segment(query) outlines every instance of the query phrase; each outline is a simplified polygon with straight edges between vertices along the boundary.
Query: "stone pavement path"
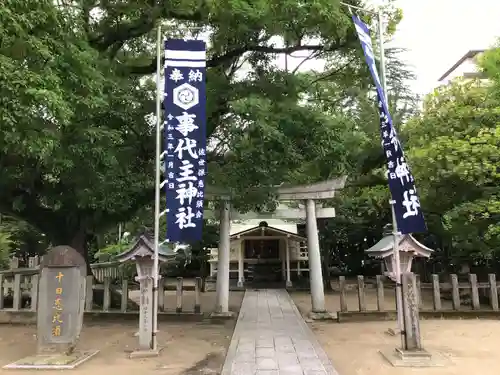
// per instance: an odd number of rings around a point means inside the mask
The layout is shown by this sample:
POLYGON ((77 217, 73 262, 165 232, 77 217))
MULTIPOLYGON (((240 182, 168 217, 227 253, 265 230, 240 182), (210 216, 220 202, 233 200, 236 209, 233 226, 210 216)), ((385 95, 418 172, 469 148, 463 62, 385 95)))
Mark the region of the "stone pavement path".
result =
POLYGON ((274 289, 265 289, 256 291, 246 291, 236 326, 221 375, 338 375, 326 354, 303 319, 294 303, 286 290, 274 289))

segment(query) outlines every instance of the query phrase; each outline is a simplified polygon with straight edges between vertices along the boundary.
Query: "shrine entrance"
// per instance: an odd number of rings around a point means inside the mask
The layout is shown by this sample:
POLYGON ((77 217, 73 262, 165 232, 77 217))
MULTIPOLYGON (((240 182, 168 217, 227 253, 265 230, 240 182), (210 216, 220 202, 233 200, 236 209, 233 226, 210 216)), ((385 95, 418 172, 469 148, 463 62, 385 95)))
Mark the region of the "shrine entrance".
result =
POLYGON ((280 239, 262 239, 245 239, 242 244, 243 250, 245 255, 244 260, 246 264, 246 280, 256 287, 264 283, 267 288, 270 283, 279 283, 283 287, 286 285, 282 275, 282 261, 280 258, 280 239))
POLYGON ((243 242, 244 249, 245 259, 256 259, 260 260, 275 259, 279 259, 280 247, 280 243, 279 239, 248 239, 243 242))
MULTIPOLYGON (((240 224, 234 224, 233 231, 230 237, 230 277, 232 285, 238 287, 247 287, 252 289, 261 288, 283 288, 292 286, 292 281, 308 275, 308 256, 306 244, 307 239, 297 233, 297 225, 277 219, 272 219, 270 224, 264 221, 250 220, 240 224)), ((210 262, 210 275, 215 276, 218 271, 218 249, 213 247, 210 251, 211 256, 210 262)))

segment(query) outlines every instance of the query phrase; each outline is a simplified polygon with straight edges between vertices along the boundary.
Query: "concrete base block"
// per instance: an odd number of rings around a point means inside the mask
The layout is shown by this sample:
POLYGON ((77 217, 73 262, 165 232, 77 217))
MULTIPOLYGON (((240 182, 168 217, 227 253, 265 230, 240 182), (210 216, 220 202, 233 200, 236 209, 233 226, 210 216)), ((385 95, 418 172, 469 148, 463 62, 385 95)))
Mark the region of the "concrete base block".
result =
POLYGON ((324 312, 311 312, 308 314, 308 318, 313 321, 317 321, 336 320, 337 318, 336 314, 326 311, 324 312))
MULTIPOLYGON (((139 331, 138 331, 134 333, 133 336, 134 337, 139 337, 140 333, 139 331)), ((157 333, 161 331, 159 330, 157 330, 156 333, 159 334, 157 333)))
POLYGON ((94 350, 92 351, 76 351, 70 355, 58 353, 50 354, 36 355, 24 358, 3 367, 5 369, 25 369, 56 370, 73 369, 85 362, 97 354, 100 350, 94 350))
POLYGON ((430 353, 425 350, 411 351, 402 350, 398 348, 391 351, 380 351, 381 355, 394 367, 443 367, 448 363, 448 359, 441 355, 436 353, 430 353))
POLYGON ((286 281, 286 288, 292 288, 293 286, 293 285, 292 281, 286 281))
POLYGON ((162 349, 163 348, 158 348, 155 350, 150 349, 144 350, 137 350, 130 353, 129 356, 130 359, 145 358, 157 357, 160 353, 162 349))
POLYGON ((214 312, 210 313, 210 318, 219 319, 230 319, 234 318, 236 314, 233 312, 229 311, 227 312, 214 312))

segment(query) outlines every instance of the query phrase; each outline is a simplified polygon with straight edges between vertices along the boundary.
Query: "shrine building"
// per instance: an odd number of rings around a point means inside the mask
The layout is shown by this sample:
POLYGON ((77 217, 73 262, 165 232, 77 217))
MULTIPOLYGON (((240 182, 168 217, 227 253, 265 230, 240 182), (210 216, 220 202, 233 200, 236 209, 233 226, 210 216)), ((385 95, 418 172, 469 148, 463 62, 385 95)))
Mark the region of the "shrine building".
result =
MULTIPOLYGON (((239 287, 249 286, 254 287, 291 287, 293 282, 309 275, 307 245, 304 225, 280 219, 269 219, 263 220, 256 218, 243 221, 232 221, 230 228, 230 241, 229 276, 231 285, 239 287)), ((211 248, 210 253, 210 276, 215 277, 217 272, 218 254, 218 248, 211 248)))

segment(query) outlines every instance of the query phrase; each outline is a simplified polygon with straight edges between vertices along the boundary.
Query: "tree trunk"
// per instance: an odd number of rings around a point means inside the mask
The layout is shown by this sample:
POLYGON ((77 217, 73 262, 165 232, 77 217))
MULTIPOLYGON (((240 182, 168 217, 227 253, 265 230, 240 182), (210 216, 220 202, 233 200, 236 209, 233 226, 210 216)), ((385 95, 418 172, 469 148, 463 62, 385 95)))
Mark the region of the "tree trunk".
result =
POLYGON ((321 220, 320 223, 321 232, 320 233, 320 243, 321 259, 323 274, 323 279, 324 289, 327 293, 333 291, 331 283, 330 265, 331 263, 331 244, 325 239, 325 234, 331 232, 331 229, 329 229, 329 220, 321 220))
POLYGON ((87 271, 87 275, 93 275, 90 265, 92 261, 88 257, 88 250, 87 235, 87 231, 84 225, 80 225, 79 229, 73 235, 69 245, 79 252, 84 258, 86 263, 87 271))
POLYGON ((333 291, 333 289, 331 283, 330 264, 330 250, 324 250, 323 253, 323 263, 322 261, 323 269, 323 277, 324 287, 325 291, 333 291))
MULTIPOLYGON (((201 257, 200 264, 200 271, 199 269, 201 280, 201 291, 204 292, 205 292, 205 288, 206 270, 206 258, 204 255, 201 257)), ((202 249, 203 253, 205 252, 204 248, 203 250, 202 249)))

